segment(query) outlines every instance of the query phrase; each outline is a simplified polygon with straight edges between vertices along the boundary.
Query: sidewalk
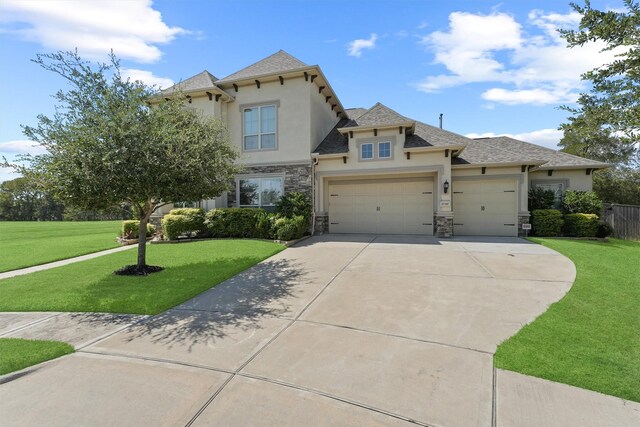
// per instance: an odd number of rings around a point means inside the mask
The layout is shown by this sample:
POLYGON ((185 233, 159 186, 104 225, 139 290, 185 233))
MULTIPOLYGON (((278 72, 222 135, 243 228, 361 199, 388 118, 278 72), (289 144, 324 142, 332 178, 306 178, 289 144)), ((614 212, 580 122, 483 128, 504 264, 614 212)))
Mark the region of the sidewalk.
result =
POLYGON ((138 246, 136 245, 131 245, 127 246, 119 247, 102 251, 79 256, 62 260, 25 268, 0 273, 0 280, 2 279, 9 278, 58 267, 95 258, 113 253, 120 252, 138 246))

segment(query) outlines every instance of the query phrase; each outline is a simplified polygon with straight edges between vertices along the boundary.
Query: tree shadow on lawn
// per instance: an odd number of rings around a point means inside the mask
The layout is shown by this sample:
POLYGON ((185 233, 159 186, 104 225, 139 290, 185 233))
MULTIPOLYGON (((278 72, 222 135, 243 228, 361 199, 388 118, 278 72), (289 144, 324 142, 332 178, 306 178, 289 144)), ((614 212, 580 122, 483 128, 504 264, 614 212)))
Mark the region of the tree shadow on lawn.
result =
MULTIPOLYGON (((299 263, 284 259, 271 259, 255 265, 212 288, 204 292, 202 288, 193 295, 203 292, 195 298, 163 313, 158 314, 128 328, 125 332, 127 342, 142 338, 150 338, 152 343, 164 345, 170 348, 175 345, 187 346, 189 350, 196 344, 213 344, 224 338, 242 332, 253 331, 264 328, 263 321, 278 316, 292 316, 295 304, 309 277, 309 272, 299 263)), ((163 272, 155 275, 166 273, 172 277, 177 276, 182 278, 182 282, 188 282, 194 269, 211 268, 211 264, 199 263, 173 268, 169 267, 163 272)), ((212 286, 217 280, 212 278, 205 290, 212 286)), ((210 272, 214 277, 216 272, 210 272)))

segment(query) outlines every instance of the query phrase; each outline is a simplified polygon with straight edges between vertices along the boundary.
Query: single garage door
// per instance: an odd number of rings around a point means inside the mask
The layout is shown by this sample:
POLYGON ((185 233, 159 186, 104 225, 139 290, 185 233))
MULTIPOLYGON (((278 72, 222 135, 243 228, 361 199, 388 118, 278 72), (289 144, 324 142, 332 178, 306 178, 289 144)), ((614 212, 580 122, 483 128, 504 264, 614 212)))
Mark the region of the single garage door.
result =
POLYGON ((511 179, 507 180, 454 180, 453 189, 454 235, 460 235, 513 236, 517 236, 517 180, 511 179))
POLYGON ((356 181, 333 182, 329 183, 329 232, 334 233, 364 233, 387 234, 433 234, 433 181, 425 179, 399 179, 356 181))

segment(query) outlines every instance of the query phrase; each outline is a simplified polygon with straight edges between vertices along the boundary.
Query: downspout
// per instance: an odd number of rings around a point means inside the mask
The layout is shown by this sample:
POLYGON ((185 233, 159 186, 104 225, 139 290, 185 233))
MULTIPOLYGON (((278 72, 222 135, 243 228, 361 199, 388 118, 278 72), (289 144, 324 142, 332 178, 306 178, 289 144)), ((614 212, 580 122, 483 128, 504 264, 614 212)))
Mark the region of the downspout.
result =
POLYGON ((316 211, 316 207, 315 202, 316 204, 315 182, 316 178, 315 173, 315 167, 319 162, 318 158, 314 158, 312 164, 312 172, 311 176, 312 180, 311 186, 312 192, 312 229, 311 236, 315 235, 315 225, 316 211))

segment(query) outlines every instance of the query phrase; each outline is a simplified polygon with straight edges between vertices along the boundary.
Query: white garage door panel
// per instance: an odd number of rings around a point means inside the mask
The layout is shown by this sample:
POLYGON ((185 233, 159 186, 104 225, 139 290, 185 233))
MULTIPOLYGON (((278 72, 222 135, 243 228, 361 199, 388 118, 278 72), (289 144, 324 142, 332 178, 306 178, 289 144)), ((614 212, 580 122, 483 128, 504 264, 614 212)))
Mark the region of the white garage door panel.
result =
POLYGON ((329 216, 330 224, 329 229, 331 233, 366 233, 389 234, 433 234, 433 186, 432 181, 422 180, 397 180, 373 180, 368 182, 348 183, 330 183, 329 188, 330 197, 329 204, 329 216))
POLYGON ((454 234, 459 235, 482 235, 517 236, 517 205, 516 180, 492 180, 454 181, 453 190, 454 234))

